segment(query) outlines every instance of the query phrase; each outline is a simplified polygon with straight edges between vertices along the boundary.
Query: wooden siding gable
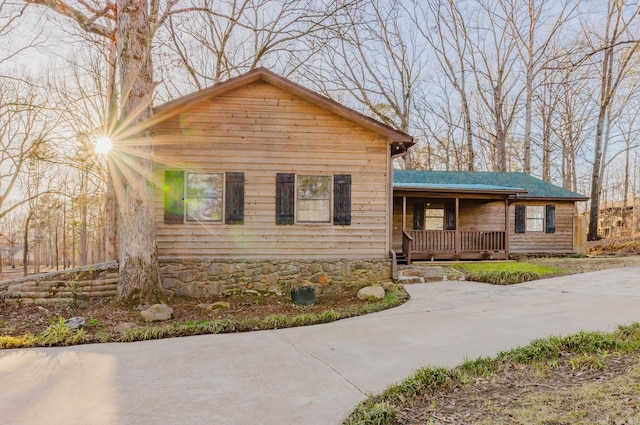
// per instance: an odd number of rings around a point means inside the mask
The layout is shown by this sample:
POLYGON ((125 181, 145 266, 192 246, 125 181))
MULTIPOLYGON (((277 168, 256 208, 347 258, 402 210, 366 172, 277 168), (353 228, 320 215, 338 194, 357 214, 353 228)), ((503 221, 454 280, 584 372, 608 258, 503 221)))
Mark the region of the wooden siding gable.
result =
POLYGON ((174 100, 154 108, 154 116, 146 123, 145 128, 152 128, 165 121, 192 108, 202 102, 210 101, 229 92, 260 81, 269 84, 298 97, 316 106, 339 116, 355 124, 385 137, 389 142, 394 144, 396 148, 395 154, 405 151, 414 144, 413 137, 391 127, 363 114, 291 81, 263 68, 259 68, 244 74, 230 79, 210 87, 174 100))

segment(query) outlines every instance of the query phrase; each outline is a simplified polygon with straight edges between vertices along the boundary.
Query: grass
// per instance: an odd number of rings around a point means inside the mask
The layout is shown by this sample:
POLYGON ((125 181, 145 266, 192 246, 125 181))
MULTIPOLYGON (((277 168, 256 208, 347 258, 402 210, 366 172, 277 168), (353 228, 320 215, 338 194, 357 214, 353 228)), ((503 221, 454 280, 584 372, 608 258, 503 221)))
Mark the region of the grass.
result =
MULTIPOLYGON (((419 370, 402 382, 388 387, 382 394, 372 396, 357 406, 345 423, 349 425, 385 425, 394 423, 398 413, 409 406, 411 411, 421 412, 420 423, 435 423, 425 421, 424 412, 437 408, 436 393, 444 393, 447 400, 478 382, 495 382, 498 376, 512 370, 521 371, 529 367, 532 372, 543 379, 550 370, 557 371, 562 364, 567 371, 603 371, 609 359, 617 363, 622 355, 635 356, 637 363, 630 374, 625 372, 609 381, 600 380, 584 381, 584 385, 572 384, 559 386, 559 391, 530 391, 525 397, 510 397, 516 382, 510 381, 507 375, 507 398, 516 399, 514 406, 505 410, 504 406, 491 407, 491 400, 487 401, 481 411, 488 419, 472 423, 502 423, 494 416, 498 410, 512 423, 540 424, 563 423, 577 423, 579 419, 586 418, 584 423, 602 423, 592 422, 594 414, 609 412, 609 419, 614 417, 623 418, 621 422, 601 422, 606 423, 640 423, 640 410, 614 408, 614 406, 640 399, 640 363, 637 359, 640 355, 640 322, 620 327, 613 333, 583 332, 564 337, 553 337, 535 340, 529 345, 502 352, 493 358, 483 357, 468 361, 453 369, 427 367, 419 370), (425 399, 431 401, 420 408, 415 406, 425 399), (635 415, 628 421, 630 411, 635 415), (574 407, 567 409, 567 403, 574 407)), ((472 390, 470 394, 478 394, 479 390, 472 390)))
MULTIPOLYGON (((7 336, 0 336, 0 349, 46 346, 62 346, 98 342, 130 342, 174 337, 237 332, 285 328, 310 325, 330 322, 346 318, 380 311, 397 306, 405 302, 409 296, 401 285, 393 285, 388 289, 384 299, 377 301, 369 301, 349 311, 340 313, 330 308, 320 313, 305 313, 295 316, 288 316, 280 314, 274 314, 262 319, 253 318, 239 319, 227 318, 223 319, 177 322, 165 325, 142 326, 124 330, 120 335, 103 331, 92 338, 82 330, 70 330, 61 317, 43 332, 37 335, 7 336)), ((86 326, 97 326, 101 323, 94 319, 90 319, 86 326)))
POLYGON ((539 279, 567 274, 567 271, 556 267, 528 262, 519 262, 495 262, 473 263, 455 266, 453 267, 465 273, 466 280, 490 283, 500 285, 507 285, 516 284, 539 279))

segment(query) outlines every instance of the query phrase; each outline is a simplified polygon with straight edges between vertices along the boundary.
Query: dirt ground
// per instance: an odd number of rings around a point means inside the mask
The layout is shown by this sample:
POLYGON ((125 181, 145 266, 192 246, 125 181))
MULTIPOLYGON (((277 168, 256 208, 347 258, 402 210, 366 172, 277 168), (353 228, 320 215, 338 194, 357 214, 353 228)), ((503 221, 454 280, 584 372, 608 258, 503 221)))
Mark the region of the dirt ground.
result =
MULTIPOLYGON (((260 320, 272 315, 281 315, 292 317, 307 313, 319 313, 331 309, 341 313, 355 309, 367 303, 356 298, 357 289, 349 289, 339 293, 318 295, 314 305, 305 306, 292 304, 290 296, 244 292, 219 297, 201 298, 189 298, 177 297, 170 299, 168 303, 173 310, 173 319, 154 323, 165 326, 177 322, 183 322, 232 318, 239 320, 251 318, 260 320), (227 309, 210 310, 204 307, 205 304, 211 304, 219 301, 227 302, 231 306, 227 309)), ((21 335, 26 333, 37 334, 43 331, 61 317, 67 319, 76 316, 84 317, 86 324, 84 330, 89 336, 99 333, 111 332, 121 323, 131 322, 141 326, 147 325, 140 315, 140 309, 129 309, 116 306, 111 300, 104 299, 85 301, 81 300, 73 304, 36 306, 34 305, 16 306, 0 303, 0 335, 21 335)))
POLYGON ((630 425, 640 423, 640 358, 639 354, 623 355, 612 354, 601 359, 586 358, 572 353, 566 353, 557 363, 543 367, 518 364, 509 365, 497 375, 488 379, 478 378, 474 382, 431 394, 403 407, 398 414, 395 423, 406 425, 413 424, 480 424, 484 425, 503 424, 538 424, 552 425, 593 424, 630 425))
MULTIPOLYGON (((307 313, 319 313, 331 309, 339 313, 352 312, 367 303, 357 299, 355 288, 338 293, 318 296, 316 304, 312 306, 299 306, 292 303, 289 296, 243 292, 221 297, 205 298, 172 298, 168 304, 173 308, 174 316, 170 321, 163 321, 162 326, 178 322, 210 321, 217 319, 263 319, 272 315, 282 315, 288 317, 293 317, 307 313), (211 310, 202 307, 201 304, 210 304, 218 301, 222 301, 230 303, 229 309, 211 310)), ((132 322, 140 326, 145 325, 138 309, 117 308, 110 300, 88 300, 83 300, 70 304, 39 306, 30 305, 21 307, 0 303, 0 335, 8 335, 39 334, 61 318, 66 319, 76 316, 82 316, 86 322, 84 330, 92 341, 91 335, 104 334, 113 333, 116 326, 123 323, 132 322)), ((571 273, 575 273, 636 265, 640 265, 640 255, 601 255, 593 258, 541 258, 530 260, 564 269, 571 273)), ((21 270, 9 270, 5 267, 2 279, 7 279, 11 272, 21 275, 21 270)), ((597 252, 604 252, 602 248, 598 248, 597 252)))

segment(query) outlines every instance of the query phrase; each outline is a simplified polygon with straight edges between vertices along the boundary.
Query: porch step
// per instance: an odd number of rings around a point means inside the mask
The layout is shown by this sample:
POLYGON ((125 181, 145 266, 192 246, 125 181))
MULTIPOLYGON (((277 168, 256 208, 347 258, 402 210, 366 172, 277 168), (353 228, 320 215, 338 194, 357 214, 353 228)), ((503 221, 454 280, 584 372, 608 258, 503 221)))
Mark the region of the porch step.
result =
POLYGON ((451 268, 441 266, 424 264, 419 266, 414 265, 408 266, 402 266, 398 273, 398 282, 405 284, 410 284, 431 282, 446 281, 450 280, 455 281, 460 280, 464 280, 464 274, 451 268))

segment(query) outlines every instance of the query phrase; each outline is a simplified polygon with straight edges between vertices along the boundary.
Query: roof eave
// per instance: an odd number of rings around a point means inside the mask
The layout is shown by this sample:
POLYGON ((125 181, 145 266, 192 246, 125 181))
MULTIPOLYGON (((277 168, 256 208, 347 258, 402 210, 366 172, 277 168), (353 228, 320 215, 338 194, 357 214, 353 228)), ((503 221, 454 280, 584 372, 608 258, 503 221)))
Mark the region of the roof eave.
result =
POLYGON ((452 194, 456 193, 465 194, 486 194, 509 195, 518 195, 527 193, 526 190, 516 189, 507 189, 503 190, 493 189, 463 189, 441 188, 432 188, 404 186, 398 186, 394 185, 393 190, 396 191, 421 192, 426 192, 447 193, 452 194))
POLYGON ((534 200, 557 201, 575 201, 584 202, 589 200, 589 197, 561 197, 555 196, 557 197, 534 196, 529 196, 525 195, 523 196, 519 196, 518 199, 523 200, 534 200))

